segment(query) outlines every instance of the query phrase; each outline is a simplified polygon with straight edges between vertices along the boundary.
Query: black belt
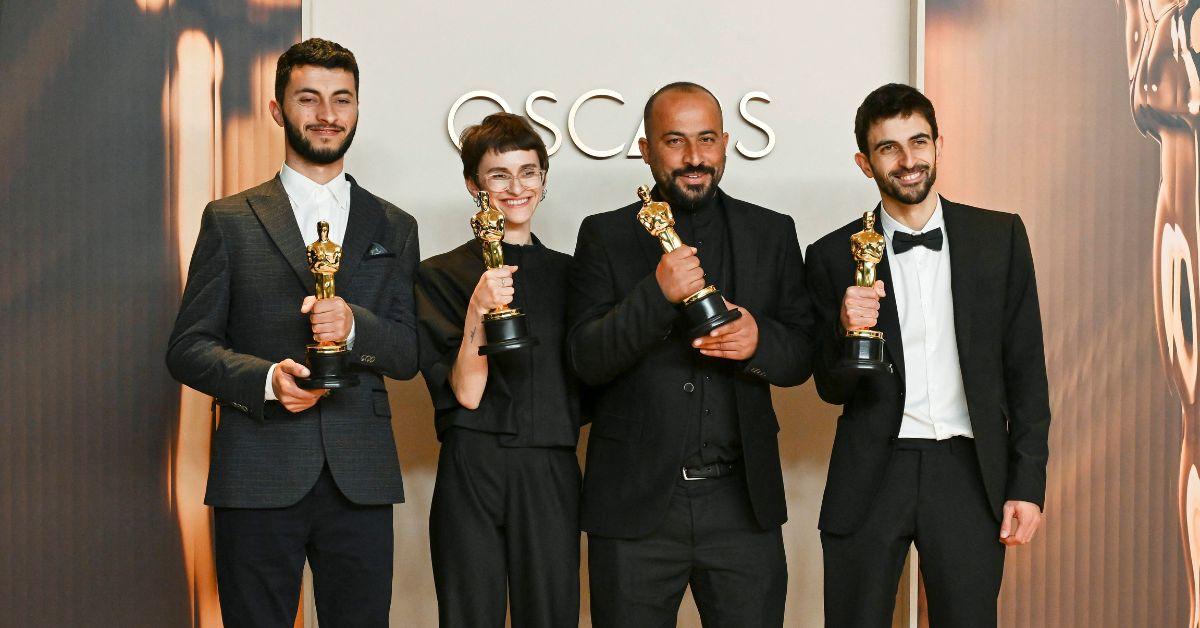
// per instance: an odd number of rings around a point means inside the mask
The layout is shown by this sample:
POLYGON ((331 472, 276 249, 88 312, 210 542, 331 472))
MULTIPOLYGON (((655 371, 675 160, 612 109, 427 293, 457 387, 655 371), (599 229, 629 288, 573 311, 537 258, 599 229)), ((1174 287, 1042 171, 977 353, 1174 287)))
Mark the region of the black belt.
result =
POLYGON ((704 465, 693 467, 682 467, 682 478, 685 480, 698 480, 713 479, 733 475, 737 469, 737 463, 714 462, 704 465))

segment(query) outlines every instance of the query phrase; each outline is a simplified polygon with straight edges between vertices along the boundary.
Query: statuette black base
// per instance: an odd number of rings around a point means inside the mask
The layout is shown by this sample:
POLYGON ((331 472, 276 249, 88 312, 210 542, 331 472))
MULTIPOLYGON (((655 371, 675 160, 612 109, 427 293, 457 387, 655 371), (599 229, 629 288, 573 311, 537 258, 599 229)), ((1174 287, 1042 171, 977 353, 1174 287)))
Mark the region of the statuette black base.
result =
POLYGON ((684 306, 683 310, 689 325, 689 335, 693 338, 704 336, 720 326, 736 320, 742 316, 741 310, 737 309, 729 310, 726 306, 720 292, 714 289, 712 292, 684 306))
POLYGON ((893 366, 884 359, 884 349, 885 341, 881 336, 849 335, 845 339, 842 359, 836 364, 834 371, 837 375, 848 377, 859 377, 864 376, 871 377, 893 373, 893 366))
POLYGON ((479 348, 479 355, 488 355, 535 346, 539 344, 539 340, 529 333, 527 319, 525 315, 515 310, 508 310, 505 316, 498 316, 485 315, 483 321, 484 333, 488 342, 479 348))
POLYGON ((357 374, 347 372, 347 361, 349 352, 345 350, 331 352, 318 350, 315 345, 310 345, 306 351, 306 363, 311 375, 307 378, 296 378, 296 382, 299 387, 310 390, 325 389, 337 389, 348 388, 358 385, 359 381, 357 374))

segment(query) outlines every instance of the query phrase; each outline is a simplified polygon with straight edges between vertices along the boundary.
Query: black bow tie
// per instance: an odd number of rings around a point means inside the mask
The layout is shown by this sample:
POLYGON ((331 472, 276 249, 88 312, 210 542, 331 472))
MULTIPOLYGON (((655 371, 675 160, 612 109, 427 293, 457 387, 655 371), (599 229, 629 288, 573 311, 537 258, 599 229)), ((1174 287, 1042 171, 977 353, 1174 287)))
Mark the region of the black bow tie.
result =
POLYGON ((899 254, 909 250, 916 246, 924 246, 934 251, 940 251, 943 243, 943 235, 940 228, 936 228, 930 231, 918 234, 910 234, 898 231, 894 232, 892 240, 893 249, 896 254, 899 254))

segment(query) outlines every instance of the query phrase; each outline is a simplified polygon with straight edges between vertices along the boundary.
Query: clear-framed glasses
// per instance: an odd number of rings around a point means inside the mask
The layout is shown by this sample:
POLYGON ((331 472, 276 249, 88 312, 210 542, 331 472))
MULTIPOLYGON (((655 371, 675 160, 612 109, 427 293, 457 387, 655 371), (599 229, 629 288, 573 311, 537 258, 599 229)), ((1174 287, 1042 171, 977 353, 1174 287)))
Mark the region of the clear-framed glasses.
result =
POLYGON ((502 171, 490 172, 483 176, 484 187, 491 192, 502 192, 511 189, 513 182, 518 180, 523 188, 532 188, 540 186, 544 180, 545 171, 537 168, 522 169, 515 178, 511 173, 502 171))

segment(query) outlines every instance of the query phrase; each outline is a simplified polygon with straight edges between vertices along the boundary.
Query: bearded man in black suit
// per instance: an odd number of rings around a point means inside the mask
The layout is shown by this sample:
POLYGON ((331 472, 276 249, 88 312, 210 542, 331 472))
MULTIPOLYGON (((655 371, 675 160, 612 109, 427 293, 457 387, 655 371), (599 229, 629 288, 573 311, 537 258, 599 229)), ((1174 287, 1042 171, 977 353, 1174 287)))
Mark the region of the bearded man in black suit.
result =
POLYGON ((827 626, 889 626, 899 579, 910 543, 917 544, 932 626, 994 627, 1006 547, 1029 543, 1041 523, 1045 490, 1050 414, 1041 322, 1030 244, 1020 216, 958 204, 932 192, 942 144, 932 103, 913 87, 889 83, 868 95, 856 114, 857 162, 865 176, 875 179, 883 201, 874 210, 874 229, 885 238, 886 250, 873 287, 858 287, 848 242, 864 225, 859 219, 817 241, 807 250, 808 280, 817 315, 820 350, 813 366, 821 398, 845 408, 838 422, 820 520, 825 569, 825 609, 827 626), (884 334, 891 373, 853 378, 837 368, 846 331, 873 327, 884 334))

